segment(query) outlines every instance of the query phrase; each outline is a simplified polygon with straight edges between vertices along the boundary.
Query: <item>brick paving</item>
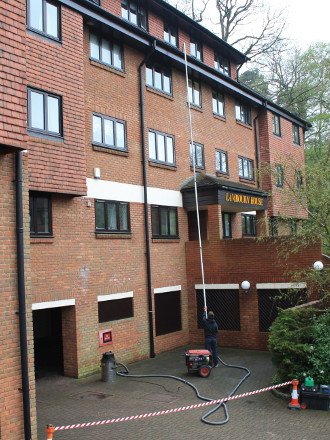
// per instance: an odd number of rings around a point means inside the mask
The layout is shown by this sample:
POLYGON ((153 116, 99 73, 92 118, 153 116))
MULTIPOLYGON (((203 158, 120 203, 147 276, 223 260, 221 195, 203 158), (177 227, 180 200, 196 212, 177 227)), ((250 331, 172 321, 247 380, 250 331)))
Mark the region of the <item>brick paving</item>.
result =
MULTIPOLYGON (((138 420, 128 421, 93 427, 81 428, 55 432, 53 440, 106 440, 110 439, 151 440, 175 439, 180 440, 206 438, 210 440, 222 438, 264 440, 325 440, 330 438, 330 411, 312 410, 288 410, 286 401, 276 397, 270 391, 228 402, 229 422, 221 426, 206 425, 199 420, 212 406, 138 420)), ((183 383, 167 378, 123 378, 117 376, 113 383, 105 383, 100 380, 101 374, 78 380, 59 376, 46 377, 37 381, 38 440, 46 439, 45 426, 49 423, 58 426, 130 416, 200 403, 192 389, 183 383)), ((166 374, 178 376, 194 384, 198 388, 201 395, 216 399, 226 397, 244 374, 243 371, 223 366, 213 370, 209 378, 205 379, 193 374, 188 374, 185 366, 184 349, 182 348, 158 355, 153 359, 148 359, 127 365, 131 374, 166 374)), ((271 385, 271 378, 275 371, 271 361, 271 355, 267 352, 232 349, 220 349, 221 357, 226 363, 243 365, 251 370, 251 376, 242 384, 237 393, 247 392, 271 385)), ((224 413, 221 409, 209 418, 215 421, 224 420, 224 413)))

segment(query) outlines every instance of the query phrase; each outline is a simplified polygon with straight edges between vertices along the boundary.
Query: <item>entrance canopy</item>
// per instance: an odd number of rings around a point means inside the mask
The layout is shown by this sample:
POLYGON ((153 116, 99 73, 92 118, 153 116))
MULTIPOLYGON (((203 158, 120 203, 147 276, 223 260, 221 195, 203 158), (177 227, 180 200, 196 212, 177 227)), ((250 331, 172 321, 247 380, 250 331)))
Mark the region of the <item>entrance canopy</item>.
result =
MULTIPOLYGON (((226 206, 226 211, 231 212, 254 211, 266 210, 268 202, 268 194, 258 189, 242 183, 219 178, 215 176, 206 174, 197 174, 196 179, 199 206, 216 205, 226 206)), ((183 201, 183 207, 188 208, 195 207, 194 178, 192 177, 182 184, 181 190, 183 201)))

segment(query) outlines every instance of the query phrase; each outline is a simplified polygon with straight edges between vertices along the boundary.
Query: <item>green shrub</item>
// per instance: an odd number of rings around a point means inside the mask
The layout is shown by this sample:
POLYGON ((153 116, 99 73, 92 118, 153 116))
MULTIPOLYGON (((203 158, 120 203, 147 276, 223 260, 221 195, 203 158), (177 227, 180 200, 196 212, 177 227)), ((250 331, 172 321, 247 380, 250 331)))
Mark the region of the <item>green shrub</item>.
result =
POLYGON ((277 369, 276 379, 280 381, 287 381, 296 378, 302 382, 306 376, 312 376, 315 382, 326 384, 330 382, 329 372, 330 332, 330 315, 329 311, 321 314, 314 309, 310 308, 305 308, 294 310, 282 310, 270 328, 269 347, 273 354, 273 361, 277 369))

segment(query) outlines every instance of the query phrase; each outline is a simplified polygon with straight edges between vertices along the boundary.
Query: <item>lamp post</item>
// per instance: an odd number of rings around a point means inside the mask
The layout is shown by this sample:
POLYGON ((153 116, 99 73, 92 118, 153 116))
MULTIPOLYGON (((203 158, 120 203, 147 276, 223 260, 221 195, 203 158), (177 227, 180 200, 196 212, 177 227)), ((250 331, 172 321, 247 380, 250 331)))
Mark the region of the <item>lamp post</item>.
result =
POLYGON ((249 292, 250 286, 250 282, 246 280, 242 282, 241 285, 242 290, 243 288, 244 293, 248 294, 250 291, 249 292))
POLYGON ((315 271, 320 272, 323 268, 324 267, 322 262, 320 261, 316 261, 315 263, 314 261, 313 267, 315 271))

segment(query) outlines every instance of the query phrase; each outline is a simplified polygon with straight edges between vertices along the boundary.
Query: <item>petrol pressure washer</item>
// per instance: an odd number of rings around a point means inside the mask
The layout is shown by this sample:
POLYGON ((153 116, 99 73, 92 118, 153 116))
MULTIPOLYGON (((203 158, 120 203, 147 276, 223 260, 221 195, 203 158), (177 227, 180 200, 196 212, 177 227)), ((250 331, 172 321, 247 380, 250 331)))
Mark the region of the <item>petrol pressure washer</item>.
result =
POLYGON ((191 350, 185 351, 186 365, 189 373, 196 372, 202 377, 207 378, 211 372, 211 368, 210 363, 212 363, 212 355, 209 350, 200 349, 191 350))

